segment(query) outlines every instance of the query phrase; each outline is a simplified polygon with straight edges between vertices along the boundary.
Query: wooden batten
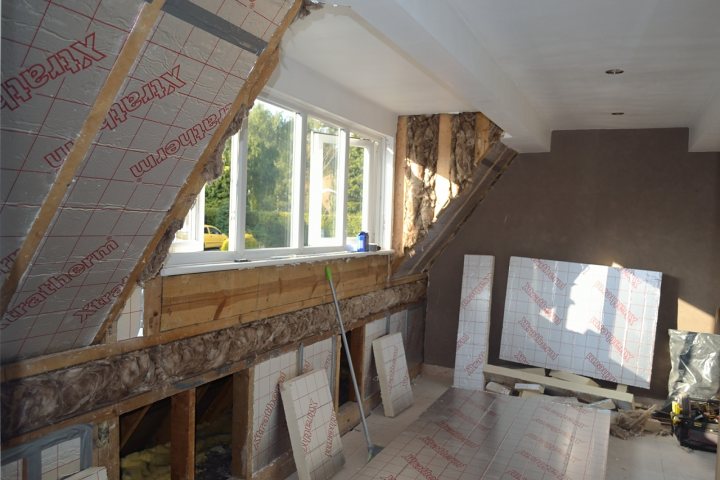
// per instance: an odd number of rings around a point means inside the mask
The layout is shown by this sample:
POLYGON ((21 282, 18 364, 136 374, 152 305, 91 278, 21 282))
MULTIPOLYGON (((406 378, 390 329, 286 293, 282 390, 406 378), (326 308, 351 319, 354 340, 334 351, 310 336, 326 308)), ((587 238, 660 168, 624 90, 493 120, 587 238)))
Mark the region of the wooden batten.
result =
POLYGON ((450 201, 453 190, 453 184, 451 180, 451 155, 452 133, 451 126, 452 116, 448 114, 441 114, 439 117, 438 140, 438 151, 437 168, 435 176, 434 193, 435 191, 435 220, 450 201))
POLYGON ((106 468, 108 480, 121 480, 120 463, 120 432, 118 415, 112 415, 104 419, 93 424, 93 466, 102 466, 106 468))
POLYGON ((195 389, 193 388, 172 396, 171 402, 171 420, 170 424, 171 434, 171 450, 170 455, 172 480, 193 480, 195 476, 195 408, 196 404, 195 389))
POLYGON ((231 468, 232 476, 248 479, 252 478, 253 467, 252 462, 253 454, 252 435, 253 409, 254 381, 254 367, 233 374, 232 383, 233 407, 232 413, 231 468))
POLYGON ((394 175, 393 194, 393 199, 392 240, 392 248, 398 257, 401 257, 404 250, 403 238, 404 211, 406 187, 405 186, 405 175, 407 152, 407 116, 399 116, 398 120, 395 144, 394 175))

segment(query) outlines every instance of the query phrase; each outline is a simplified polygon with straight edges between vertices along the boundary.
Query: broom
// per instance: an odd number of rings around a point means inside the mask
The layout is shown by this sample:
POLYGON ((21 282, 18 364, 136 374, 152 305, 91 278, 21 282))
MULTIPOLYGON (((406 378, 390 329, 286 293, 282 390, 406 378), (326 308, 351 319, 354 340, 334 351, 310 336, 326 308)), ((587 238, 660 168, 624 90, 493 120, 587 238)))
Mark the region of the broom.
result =
POLYGON ((332 274, 329 266, 325 266, 326 277, 330 285, 340 331, 345 352, 348 363, 357 403, 359 408, 361 421, 368 450, 368 462, 384 448, 372 444, 364 412, 363 404, 359 390, 348 343, 336 293, 332 278, 332 274))

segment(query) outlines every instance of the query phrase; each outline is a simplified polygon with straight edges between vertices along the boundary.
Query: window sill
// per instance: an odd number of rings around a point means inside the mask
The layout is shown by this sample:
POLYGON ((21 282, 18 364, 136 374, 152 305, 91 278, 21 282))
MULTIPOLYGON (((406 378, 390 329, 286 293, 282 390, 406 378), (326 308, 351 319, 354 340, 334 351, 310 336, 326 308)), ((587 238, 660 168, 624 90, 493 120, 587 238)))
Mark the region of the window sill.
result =
POLYGON ((207 262, 179 265, 163 268, 160 273, 163 277, 170 276, 199 273, 230 270, 239 270, 250 269, 260 267, 297 264, 304 263, 313 263, 331 260, 350 258, 357 258, 369 256, 390 255, 394 254, 393 250, 381 250, 374 252, 349 252, 345 251, 341 252, 309 254, 293 254, 271 258, 254 260, 215 262, 207 262))

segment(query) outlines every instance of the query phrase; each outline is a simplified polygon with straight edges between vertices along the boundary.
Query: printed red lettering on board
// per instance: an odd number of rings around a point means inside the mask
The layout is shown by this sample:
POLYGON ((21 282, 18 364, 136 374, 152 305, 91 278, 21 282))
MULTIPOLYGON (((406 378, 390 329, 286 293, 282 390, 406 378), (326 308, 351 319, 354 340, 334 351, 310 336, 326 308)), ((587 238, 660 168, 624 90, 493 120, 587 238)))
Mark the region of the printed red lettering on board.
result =
MULTIPOLYGON (((177 153, 181 146, 196 146, 209 133, 209 129, 205 126, 205 122, 201 121, 178 135, 178 137, 169 141, 155 152, 150 154, 143 159, 130 166, 129 170, 135 178, 139 178, 153 169, 165 161, 168 157, 177 153)), ((215 121, 212 128, 218 125, 220 119, 224 118, 230 107, 225 105, 219 110, 218 114, 211 114, 208 118, 213 117, 215 121)))
POLYGON ((16 321, 21 318, 31 309, 39 305, 70 282, 76 277, 93 267, 95 263, 101 261, 108 256, 115 250, 119 248, 118 242, 110 238, 105 244, 97 248, 85 257, 79 262, 69 268, 66 273, 51 276, 37 288, 35 292, 28 296, 18 304, 8 310, 3 316, 0 326, 0 330, 3 330, 16 321))
POLYGON ((107 56, 95 48, 95 31, 86 35, 84 39, 71 43, 68 48, 64 48, 47 57, 44 63, 34 64, 21 71, 15 76, 8 78, 2 82, 0 94, 0 109, 7 108, 12 111, 29 101, 32 97, 32 91, 41 88, 51 80, 54 80, 68 73, 75 74, 84 70, 107 56))
POLYGON ((151 102, 156 99, 160 99, 175 92, 177 90, 185 86, 186 82, 179 77, 180 65, 175 65, 171 69, 142 85, 136 90, 130 91, 111 106, 102 125, 102 130, 112 130, 127 120, 128 114, 136 110, 143 105, 151 102))

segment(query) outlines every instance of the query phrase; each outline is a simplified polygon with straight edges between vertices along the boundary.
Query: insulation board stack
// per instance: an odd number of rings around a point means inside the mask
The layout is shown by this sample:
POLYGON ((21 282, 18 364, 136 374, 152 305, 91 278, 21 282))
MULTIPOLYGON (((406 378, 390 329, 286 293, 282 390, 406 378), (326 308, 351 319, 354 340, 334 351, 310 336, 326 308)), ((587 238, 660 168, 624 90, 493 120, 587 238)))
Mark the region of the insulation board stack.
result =
POLYGON ((462 480, 495 479, 540 479, 605 480, 610 418, 610 412, 551 402, 542 397, 522 398, 451 388, 440 397, 435 403, 352 478, 357 480, 382 479, 458 479, 462 480))
POLYGON ((413 404, 413 397, 401 334, 395 333, 373 341, 373 350, 379 378, 384 414, 388 417, 394 417, 413 404))

